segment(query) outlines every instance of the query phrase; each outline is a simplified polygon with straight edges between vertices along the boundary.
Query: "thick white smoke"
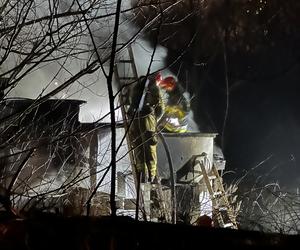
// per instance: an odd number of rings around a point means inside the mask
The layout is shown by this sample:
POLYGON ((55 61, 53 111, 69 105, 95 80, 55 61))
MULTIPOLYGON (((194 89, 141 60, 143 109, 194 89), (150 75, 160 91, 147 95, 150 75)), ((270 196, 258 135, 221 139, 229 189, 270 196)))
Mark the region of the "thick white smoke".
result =
MULTIPOLYGON (((44 63, 40 65, 38 69, 25 76, 8 95, 10 97, 16 97, 35 98, 48 93, 66 81, 73 75, 80 71, 86 64, 86 62, 92 55, 88 52, 80 55, 80 58, 70 57, 67 60, 63 59, 55 60, 49 63, 44 63)), ((85 75, 69 87, 58 94, 54 98, 80 99, 86 101, 86 104, 82 105, 80 115, 81 122, 93 122, 109 112, 108 101, 106 86, 106 79, 102 71, 98 70, 92 74, 85 75)), ((114 15, 110 16, 111 17, 98 19, 90 23, 90 28, 92 32, 99 54, 104 57, 110 54, 110 49, 104 48, 110 45, 114 22, 114 15)), ((137 35, 133 45, 133 49, 138 72, 139 75, 145 74, 148 69, 153 49, 148 42, 143 39, 143 32, 137 35)), ((129 11, 121 15, 119 31, 118 44, 121 44, 131 40, 138 32, 137 28, 132 25, 130 21, 133 16, 129 11)), ((102 0, 97 9, 93 9, 91 15, 96 17, 115 12, 116 0, 102 0)), ((158 46, 156 49, 155 56, 151 68, 151 72, 158 70, 164 66, 164 59, 167 53, 165 48, 158 46)), ((77 50, 81 49, 84 50, 93 49, 92 40, 88 35, 79 37, 75 44, 77 50)), ((37 16, 40 17, 49 15, 48 1, 39 0, 36 8, 37 16)), ((73 1, 68 1, 61 1, 60 8, 62 12, 67 11, 73 1)), ((131 7, 131 0, 123 1, 122 10, 125 10, 131 7)), ((104 64, 104 71, 108 72, 108 64, 104 64)), ((66 17, 62 21, 68 22, 70 18, 66 17)), ((17 63, 13 57, 11 61, 17 63)), ((103 121, 110 121, 108 117, 103 121)), ((81 8, 86 7, 84 3, 81 8)), ((92 57, 96 58, 94 53, 92 57)), ((34 36, 33 32, 30 36, 34 36)))
MULTIPOLYGON (((38 68, 25 76, 8 94, 9 97, 37 98, 50 92, 54 89, 58 87, 86 66, 88 60, 95 60, 97 57, 93 50, 93 43, 88 31, 86 30, 84 35, 80 35, 73 39, 71 45, 74 46, 67 49, 77 52, 80 51, 86 51, 77 56, 70 56, 66 59, 55 59, 55 54, 53 54, 52 61, 45 63, 41 63, 38 68)), ((165 59, 167 55, 167 49, 158 45, 154 48, 145 38, 145 33, 139 31, 138 27, 133 25, 135 16, 132 11, 125 11, 132 8, 132 1, 128 0, 122 2, 122 13, 121 15, 118 36, 118 45, 134 41, 132 44, 138 75, 145 75, 148 71, 151 64, 150 73, 157 71, 165 67, 165 59), (155 52, 152 62, 151 57, 155 50, 155 52)), ((108 97, 107 92, 106 79, 103 71, 100 69, 91 74, 86 74, 70 86, 54 96, 53 98, 66 99, 79 99, 87 102, 81 106, 79 118, 81 122, 92 122, 99 119, 109 112, 108 97)), ((113 15, 103 18, 102 16, 115 13, 116 4, 116 0, 101 0, 90 12, 88 16, 96 18, 89 25, 98 53, 101 58, 109 57, 111 50, 111 45, 115 16, 113 15)), ((50 14, 49 1, 37 0, 31 18, 41 18, 50 14)), ((59 2, 59 13, 66 13, 70 8, 74 10, 81 10, 72 0, 59 2)), ((7 70, 15 64, 19 64, 17 56, 12 55, 10 59, 5 64, 1 66, 3 70, 7 70)), ((34 39, 37 33, 43 29, 39 26, 36 26, 31 32, 26 33, 27 40, 34 39)), ((193 117, 192 111, 189 117, 189 131, 199 131, 193 117)), ((58 20, 62 23, 71 22, 73 17, 65 17, 58 20)), ((167 69, 162 71, 163 76, 174 75, 167 69)), ((104 70, 107 74, 109 70, 108 62, 104 64, 104 70)), ((80 0, 83 10, 89 3, 80 0)), ((103 121, 108 123, 111 119, 108 115, 103 121)), ((118 54, 116 60, 122 56, 123 51, 118 54)), ((83 15, 78 15, 81 20, 83 15)), ((117 113, 118 119, 122 118, 117 113)))

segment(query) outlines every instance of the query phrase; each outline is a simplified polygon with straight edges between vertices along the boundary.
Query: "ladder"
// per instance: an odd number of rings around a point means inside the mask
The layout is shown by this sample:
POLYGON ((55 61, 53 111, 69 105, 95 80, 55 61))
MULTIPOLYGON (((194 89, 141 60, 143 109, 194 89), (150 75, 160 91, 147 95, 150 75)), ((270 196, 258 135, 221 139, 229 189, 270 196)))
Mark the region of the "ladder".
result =
MULTIPOLYGON (((126 112, 125 113, 124 115, 126 115, 127 111, 126 107, 130 104, 129 96, 129 92, 131 88, 131 86, 138 82, 138 75, 132 48, 130 44, 128 44, 123 52, 125 52, 120 56, 120 60, 118 60, 118 62, 115 67, 114 74, 115 72, 115 77, 119 85, 121 91, 120 96, 120 102, 122 110, 122 112, 126 112)), ((126 117, 127 116, 123 116, 124 120, 124 122, 127 121, 126 117)))
POLYGON ((207 172, 208 166, 208 159, 205 153, 198 157, 195 163, 200 165, 201 170, 203 177, 205 183, 211 199, 212 200, 213 212, 214 216, 213 217, 214 223, 223 228, 227 228, 238 229, 238 226, 236 221, 236 217, 230 204, 227 196, 223 186, 222 180, 215 165, 213 163, 210 176, 207 172))
MULTIPOLYGON (((138 82, 138 75, 133 52, 131 45, 129 43, 117 63, 114 70, 116 81, 118 82, 120 89, 119 99, 124 125, 125 131, 128 131, 130 124, 129 120, 127 116, 127 110, 130 104, 129 95, 132 86, 138 82)), ((126 137, 128 148, 130 150, 129 155, 136 187, 137 189, 137 199, 138 203, 142 203, 144 212, 145 212, 144 219, 151 219, 151 209, 155 206, 159 209, 166 221, 170 221, 170 217, 167 211, 165 201, 163 197, 163 192, 160 183, 153 185, 148 183, 142 184, 137 180, 136 176, 136 162, 134 152, 129 134, 127 132, 126 137), (142 197, 139 196, 142 192, 142 197)))
MULTIPOLYGON (((131 85, 135 84, 138 80, 138 76, 133 54, 132 48, 130 44, 128 44, 120 58, 117 62, 114 69, 114 73, 116 81, 119 85, 119 100, 123 121, 125 131, 126 135, 126 139, 129 152, 129 157, 131 165, 132 173, 136 188, 138 191, 140 188, 140 184, 136 177, 137 177, 136 170, 135 172, 136 166, 136 161, 132 145, 129 134, 129 128, 130 124, 128 122, 129 120, 127 114, 128 108, 130 104, 130 100, 129 100, 131 85)), ((136 216, 136 221, 138 218, 139 211, 140 192, 137 193, 136 216)))

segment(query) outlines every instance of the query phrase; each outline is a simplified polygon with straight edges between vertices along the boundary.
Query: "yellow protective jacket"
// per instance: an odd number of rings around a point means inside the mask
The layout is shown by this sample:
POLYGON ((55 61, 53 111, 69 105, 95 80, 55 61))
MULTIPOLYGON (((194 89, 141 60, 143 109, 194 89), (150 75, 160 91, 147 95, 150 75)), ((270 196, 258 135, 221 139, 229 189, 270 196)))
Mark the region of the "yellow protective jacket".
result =
POLYGON ((190 103, 186 96, 184 94, 184 90, 178 83, 175 88, 171 91, 167 92, 167 103, 164 111, 165 111, 163 116, 160 122, 160 126, 164 132, 177 133, 183 133, 187 131, 188 123, 188 119, 187 117, 190 111, 190 103))

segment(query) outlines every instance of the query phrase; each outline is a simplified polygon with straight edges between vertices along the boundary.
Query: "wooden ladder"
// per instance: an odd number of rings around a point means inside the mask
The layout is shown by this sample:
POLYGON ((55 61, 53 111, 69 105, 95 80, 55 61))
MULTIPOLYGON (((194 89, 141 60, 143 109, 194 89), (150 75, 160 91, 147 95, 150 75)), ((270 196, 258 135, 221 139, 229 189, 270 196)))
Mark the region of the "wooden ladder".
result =
POLYGON ((238 226, 236 221, 236 217, 230 204, 222 182, 222 178, 221 178, 215 165, 213 163, 210 176, 205 169, 209 169, 208 163, 208 159, 205 153, 196 159, 196 163, 200 165, 203 178, 212 201, 213 211, 213 217, 214 223, 223 228, 227 228, 238 229, 238 226))

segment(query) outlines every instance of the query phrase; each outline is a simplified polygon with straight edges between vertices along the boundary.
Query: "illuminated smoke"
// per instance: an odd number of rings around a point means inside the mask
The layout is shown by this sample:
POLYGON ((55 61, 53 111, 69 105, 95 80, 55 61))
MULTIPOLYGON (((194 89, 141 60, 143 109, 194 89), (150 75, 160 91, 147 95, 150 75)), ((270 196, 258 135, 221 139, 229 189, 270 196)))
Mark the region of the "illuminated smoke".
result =
MULTIPOLYGON (((10 97, 15 97, 36 98, 41 95, 48 93, 63 83, 73 75, 80 71, 85 65, 86 60, 91 55, 87 53, 80 56, 82 60, 72 58, 68 58, 66 62, 62 60, 58 60, 54 62, 41 64, 39 68, 26 76, 8 95, 10 97)), ((69 87, 65 89, 53 98, 72 99, 78 99, 85 100, 87 103, 81 106, 80 119, 83 122, 91 122, 99 118, 109 112, 108 101, 106 86, 106 80, 102 72, 98 71, 92 74, 86 75, 82 77, 69 87)), ((134 54, 139 76, 147 72, 151 56, 153 49, 148 41, 144 41, 142 32, 137 37, 133 45, 134 54)), ((103 20, 94 22, 90 25, 97 47, 103 47, 110 43, 103 43, 111 34, 113 30, 114 16, 103 20)), ((130 22, 130 13, 121 15, 118 43, 125 43, 132 38, 137 31, 130 22)), ((162 46, 157 46, 154 61, 151 68, 151 72, 159 69, 164 66, 164 62, 167 52, 162 46)), ((110 13, 115 11, 115 0, 101 1, 101 8, 95 11, 98 16, 104 14, 110 13)), ((78 42, 77 49, 81 47, 84 50, 93 48, 91 38, 87 36, 82 36, 78 42)), ((41 0, 42 4, 37 10, 40 16, 47 15, 47 2, 41 0)), ((60 5, 61 11, 66 11, 70 5, 72 1, 65 1, 60 5)), ((99 54, 106 55, 111 51, 103 49, 99 49, 99 54)), ((131 1, 125 1, 122 9, 130 7, 131 1)), ((108 66, 105 65, 106 72, 108 72, 108 66)), ((109 116, 106 120, 109 121, 109 116)))
MULTIPOLYGON (((71 57, 66 60, 61 59, 48 63, 42 63, 37 70, 35 70, 24 77, 8 95, 10 97, 36 98, 40 96, 48 93, 63 83, 86 66, 86 61, 91 56, 90 52, 86 52, 78 58, 71 57)), ((53 97, 61 99, 79 99, 87 102, 81 106, 79 118, 81 122, 93 122, 109 112, 106 79, 102 71, 98 70, 92 74, 87 74, 53 97)), ((156 46, 153 61, 151 62, 151 57, 154 50, 153 46, 144 38, 145 34, 139 31, 137 27, 133 25, 135 16, 132 12, 126 12, 121 15, 118 39, 118 44, 124 44, 131 40, 135 37, 132 47, 137 68, 138 75, 144 75, 148 72, 150 63, 151 63, 150 73, 160 70, 165 66, 165 59, 167 56, 167 49, 159 45, 156 46)), ((113 31, 114 19, 114 15, 108 18, 96 20, 90 24, 90 28, 99 53, 102 58, 110 54, 110 49, 104 48, 110 46, 111 42, 111 35, 113 31)), ((94 16, 98 16, 115 12, 116 0, 101 1, 100 8, 92 11, 94 16)), ((93 49, 92 40, 88 35, 80 37, 76 43, 74 48, 84 50, 93 49)), ((41 4, 37 9, 38 16, 47 15, 48 2, 41 0, 41 4)), ((63 1, 60 5, 61 12, 67 11, 73 1, 63 1)), ((190 117, 190 131, 199 131, 193 119, 193 115, 191 112, 190 117)), ((122 10, 131 8, 132 1, 123 1, 122 10)), ((175 75, 167 69, 161 71, 164 76, 175 75)), ((108 73, 108 62, 104 66, 104 70, 108 73)), ((122 55, 123 51, 117 55, 116 61, 122 55)), ((104 121, 109 122, 110 119, 108 115, 104 121)), ((66 17, 64 21, 71 21, 66 17)), ((96 59, 95 53, 92 58, 96 59)), ((13 62, 17 61, 12 59, 13 62)))

